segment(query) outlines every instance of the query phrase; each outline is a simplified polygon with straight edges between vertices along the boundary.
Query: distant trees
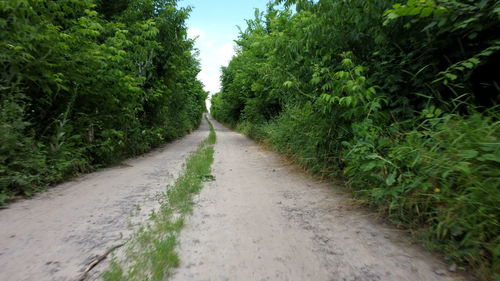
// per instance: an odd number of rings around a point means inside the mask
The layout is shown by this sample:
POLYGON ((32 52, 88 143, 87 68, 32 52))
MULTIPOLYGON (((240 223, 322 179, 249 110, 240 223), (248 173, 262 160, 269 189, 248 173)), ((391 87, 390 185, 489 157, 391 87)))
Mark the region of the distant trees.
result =
POLYGON ((416 231, 429 246, 441 249, 454 261, 471 264, 485 280, 500 270, 499 210, 500 194, 500 148, 499 97, 500 11, 497 0, 461 1, 450 0, 397 2, 388 0, 367 1, 359 0, 344 1, 334 0, 291 0, 279 1, 285 8, 270 5, 265 13, 257 12, 255 19, 249 20, 247 29, 240 34, 237 54, 222 73, 222 90, 212 98, 212 113, 218 120, 237 127, 245 133, 274 145, 279 151, 292 155, 303 165, 326 176, 342 176, 356 196, 377 207, 395 222, 416 231))
POLYGON ((50 183, 57 182, 72 174, 117 161, 123 157, 142 153, 166 141, 182 136, 199 125, 207 96, 196 76, 199 71, 199 63, 193 55, 193 42, 187 38, 185 23, 189 10, 177 8, 176 0, 129 0, 111 1, 71 0, 49 1, 15 0, 0 2, 0 204, 12 196, 29 195, 50 183))

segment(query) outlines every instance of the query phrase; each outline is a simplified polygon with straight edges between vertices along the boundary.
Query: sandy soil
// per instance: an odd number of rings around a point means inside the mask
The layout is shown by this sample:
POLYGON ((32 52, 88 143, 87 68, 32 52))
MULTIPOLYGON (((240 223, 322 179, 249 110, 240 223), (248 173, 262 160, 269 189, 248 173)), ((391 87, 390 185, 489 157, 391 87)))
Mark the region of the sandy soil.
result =
POLYGON ((216 181, 207 185, 197 197, 193 216, 187 221, 187 225, 181 234, 180 253, 182 263, 172 280, 185 281, 193 280, 234 281, 261 281, 265 280, 310 281, 402 281, 467 280, 463 277, 449 272, 445 263, 416 245, 411 245, 409 236, 377 221, 374 215, 353 207, 347 195, 343 194, 339 188, 311 179, 292 165, 288 165, 276 154, 265 150, 244 136, 228 130, 214 122, 217 133, 216 155, 213 170, 216 181))
MULTIPOLYGON (((110 248, 125 241, 135 227, 143 222, 148 216, 152 209, 158 207, 157 198, 173 180, 180 171, 186 158, 208 134, 208 127, 205 121, 199 129, 186 137, 169 144, 144 156, 126 161, 121 165, 83 176, 73 181, 54 187, 30 200, 21 201, 10 205, 8 209, 0 210, 0 281, 23 281, 76 280, 89 263, 97 256, 102 255, 110 248)), ((104 268, 106 260, 99 268, 104 268)))

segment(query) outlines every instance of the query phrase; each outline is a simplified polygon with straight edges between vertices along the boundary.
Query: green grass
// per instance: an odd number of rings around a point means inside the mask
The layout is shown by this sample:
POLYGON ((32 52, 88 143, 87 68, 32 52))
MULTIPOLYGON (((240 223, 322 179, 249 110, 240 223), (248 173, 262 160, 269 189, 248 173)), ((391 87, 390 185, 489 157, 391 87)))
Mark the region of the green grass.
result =
POLYGON ((184 224, 184 219, 192 210, 193 202, 192 197, 201 190, 205 181, 213 179, 211 172, 211 165, 213 161, 216 136, 213 126, 207 118, 210 129, 209 135, 190 156, 186 161, 183 172, 173 185, 167 187, 160 209, 152 214, 148 223, 136 232, 126 246, 125 257, 119 261, 114 257, 109 268, 102 276, 105 281, 111 281, 164 280, 171 275, 173 269, 179 265, 180 261, 175 249, 178 242, 177 238, 184 224))

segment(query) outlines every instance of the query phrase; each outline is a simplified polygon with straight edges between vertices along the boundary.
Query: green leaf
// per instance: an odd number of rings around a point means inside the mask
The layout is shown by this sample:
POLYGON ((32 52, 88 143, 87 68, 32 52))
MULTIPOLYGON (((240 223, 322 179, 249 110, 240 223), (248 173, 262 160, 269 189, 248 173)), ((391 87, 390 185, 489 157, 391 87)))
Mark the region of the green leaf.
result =
POLYGON ((458 155, 463 158, 468 159, 474 158, 478 155, 478 151, 474 150, 464 150, 460 152, 459 153, 458 155))
POLYGON ((377 166, 377 162, 373 161, 371 161, 366 163, 360 166, 361 170, 366 172, 371 170, 377 166))
POLYGON ((394 183, 396 179, 396 173, 392 172, 394 173, 389 174, 386 179, 386 183, 388 186, 392 186, 394 183))
POLYGON ((420 13, 420 17, 427 17, 432 14, 433 10, 433 8, 427 7, 425 8, 423 8, 420 13))
POLYGON ((468 162, 458 162, 455 166, 456 170, 462 171, 463 173, 467 174, 471 174, 470 163, 468 162))
POLYGON ((456 80, 458 78, 457 75, 450 73, 445 73, 445 77, 449 78, 451 80, 456 80))
POLYGON ((482 161, 493 161, 499 163, 500 163, 500 154, 484 154, 477 158, 477 160, 482 161))

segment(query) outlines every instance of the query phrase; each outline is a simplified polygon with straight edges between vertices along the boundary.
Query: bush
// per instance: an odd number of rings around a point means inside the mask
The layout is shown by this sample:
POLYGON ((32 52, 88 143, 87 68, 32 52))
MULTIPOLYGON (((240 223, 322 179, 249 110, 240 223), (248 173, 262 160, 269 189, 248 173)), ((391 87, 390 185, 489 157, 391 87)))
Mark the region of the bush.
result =
POLYGON ((14 195, 20 194, 29 196, 38 189, 42 181, 43 177, 47 172, 45 167, 46 163, 46 158, 41 149, 26 133, 26 127, 30 124, 22 120, 25 110, 21 101, 17 100, 13 97, 5 97, 0 105, 0 201, 0 205, 4 204, 7 199, 14 195))
POLYGON ((454 261, 462 265, 469 264, 482 279, 491 280, 499 270, 499 171, 500 148, 498 123, 499 77, 491 73, 499 73, 500 39, 500 16, 496 1, 412 1, 400 3, 390 0, 364 1, 323 0, 319 1, 285 0, 269 5, 264 13, 258 11, 237 40, 239 47, 237 54, 222 72, 222 90, 214 97, 211 110, 215 118, 275 147, 279 151, 292 156, 303 166, 326 177, 342 176, 357 198, 376 207, 399 225, 415 232, 429 247, 441 249, 454 261))
POLYGON ((499 123, 488 117, 477 113, 465 118, 456 115, 448 114, 433 118, 426 118, 418 128, 401 135, 383 136, 383 130, 370 122, 357 123, 353 140, 344 143, 347 149, 343 158, 346 167, 344 171, 348 184, 356 194, 385 213, 396 223, 414 230, 433 248, 438 248, 449 254, 453 260, 472 264, 483 272, 498 268, 499 250, 498 245, 500 228, 498 224, 500 213, 500 191, 498 171, 500 167, 499 123))
POLYGON ((193 55, 193 41, 187 38, 185 22, 190 10, 178 8, 176 0, 130 0, 108 1, 76 0, 46 1, 16 0, 0 2, 2 37, 0 41, 0 124, 2 132, 0 139, 0 206, 9 198, 20 195, 30 195, 35 191, 79 173, 117 162, 126 157, 143 153, 167 141, 184 135, 198 126, 205 108, 206 93, 201 82, 196 79, 200 65, 193 55))

